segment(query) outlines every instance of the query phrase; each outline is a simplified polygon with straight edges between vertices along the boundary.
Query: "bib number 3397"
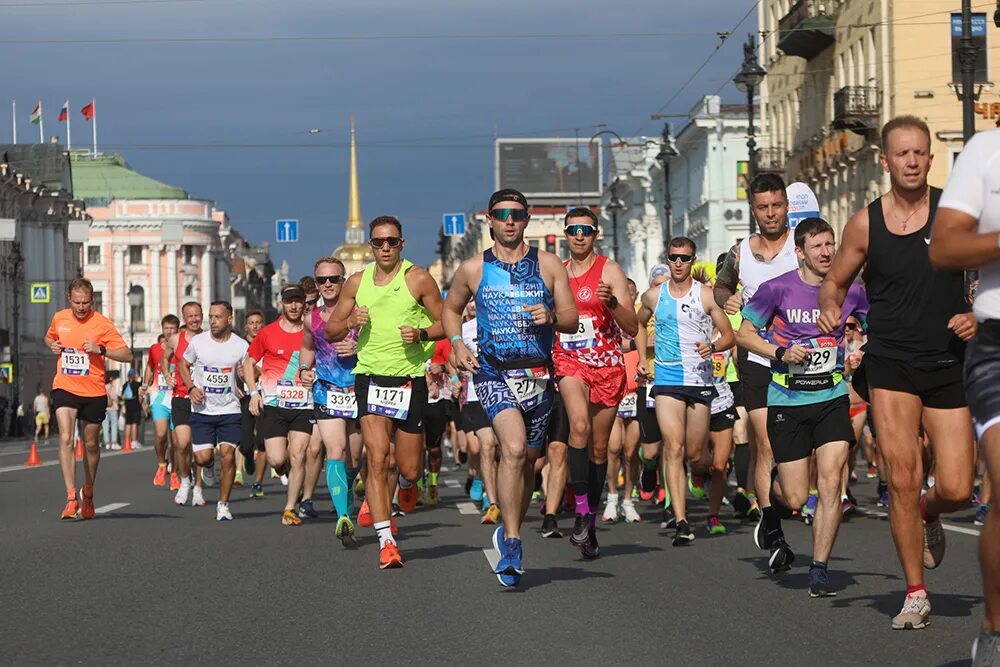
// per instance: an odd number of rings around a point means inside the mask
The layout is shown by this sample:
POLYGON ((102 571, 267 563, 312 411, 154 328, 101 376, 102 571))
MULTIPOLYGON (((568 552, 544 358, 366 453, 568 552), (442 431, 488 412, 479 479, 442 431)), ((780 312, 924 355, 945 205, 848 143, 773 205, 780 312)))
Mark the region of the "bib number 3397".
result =
POLYGON ((348 419, 353 419, 357 418, 357 405, 356 398, 353 388, 348 388, 338 389, 330 388, 326 395, 326 410, 331 416, 348 419))
POLYGON ((524 410, 529 410, 540 404, 546 390, 549 379, 548 369, 541 367, 530 369, 517 369, 505 371, 505 381, 520 406, 524 410))
POLYGON ((61 370, 62 374, 78 376, 85 376, 90 374, 90 362, 89 355, 84 351, 71 348, 63 348, 61 355, 61 370))
POLYGON ((367 404, 369 413, 383 416, 398 420, 407 420, 412 394, 412 383, 408 382, 400 387, 383 387, 370 382, 369 386, 367 404))

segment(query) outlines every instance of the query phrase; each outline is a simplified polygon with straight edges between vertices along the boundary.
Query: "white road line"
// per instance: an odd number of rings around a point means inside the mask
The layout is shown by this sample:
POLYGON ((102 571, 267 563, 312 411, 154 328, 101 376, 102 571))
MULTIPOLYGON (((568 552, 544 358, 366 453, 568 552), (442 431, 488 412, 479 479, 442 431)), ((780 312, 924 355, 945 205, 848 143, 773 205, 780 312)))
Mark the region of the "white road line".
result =
POLYGON ((440 472, 444 473, 448 473, 454 471, 455 469, 449 466, 446 466, 442 465, 440 471, 440 472))
POLYGON ((499 559, 496 552, 492 547, 487 549, 483 549, 483 553, 487 560, 490 566, 491 570, 495 571, 499 559))
POLYGON ((444 482, 445 486, 452 488, 459 488, 463 485, 458 480, 450 479, 446 479, 444 482))
POLYGON ((476 504, 471 502, 460 502, 456 504, 456 506, 461 514, 479 514, 478 508, 476 504))
MULTIPOLYGON (((8 472, 37 468, 41 468, 58 465, 58 458, 55 457, 47 461, 45 461, 41 464, 36 466, 18 465, 0 467, 0 474, 8 472)), ((115 451, 102 451, 101 456, 102 460, 112 457, 131 454, 133 452, 115 451)), ((140 453, 146 450, 145 448, 134 453, 140 453)))
POLYGON ((130 505, 130 503, 112 503, 107 505, 102 506, 95 509, 95 514, 106 514, 122 508, 126 507, 130 505))
MULTIPOLYGON (((979 537, 981 533, 979 530, 942 522, 942 527, 946 530, 958 533, 979 537)), ((858 509, 864 514, 868 516, 880 518, 888 517, 888 513, 880 511, 867 509, 858 507, 858 509)))

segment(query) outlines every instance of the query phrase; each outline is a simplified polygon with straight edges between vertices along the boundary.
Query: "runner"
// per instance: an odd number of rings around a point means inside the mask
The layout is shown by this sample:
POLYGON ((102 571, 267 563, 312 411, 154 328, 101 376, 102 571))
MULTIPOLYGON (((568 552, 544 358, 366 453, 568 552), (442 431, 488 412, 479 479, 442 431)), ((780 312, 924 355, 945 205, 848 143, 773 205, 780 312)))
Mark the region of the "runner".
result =
MULTIPOLYGON (((788 226, 788 201, 784 181, 776 174, 760 174, 749 185, 752 213, 760 230, 731 247, 715 280, 714 293, 716 301, 729 314, 735 314, 746 304, 763 282, 798 268, 793 235, 788 226)), ((771 381, 770 364, 766 357, 747 352, 745 359, 741 356, 738 367, 744 404, 749 417, 750 431, 750 459, 752 480, 766 530, 763 534, 783 538, 779 515, 771 506, 769 492, 774 461, 767 429, 767 404, 768 388, 771 381)), ((770 550, 771 543, 756 543, 759 549, 770 550)), ((754 530, 755 541, 759 533, 754 530)))
MULTIPOLYGON (((354 368, 357 363, 357 340, 355 331, 338 343, 327 343, 324 334, 326 325, 338 301, 345 278, 345 267, 341 261, 332 257, 318 259, 314 266, 315 282, 323 301, 322 307, 314 309, 310 315, 310 326, 305 327, 300 354, 301 376, 304 385, 312 386, 315 424, 324 445, 326 457, 325 476, 329 493, 338 516, 335 533, 345 547, 355 543, 355 527, 351 519, 353 508, 352 489, 359 472, 362 442, 357 420, 358 413, 354 390, 354 368)), ((316 478, 309 480, 313 488, 316 484, 316 478)), ((320 469, 316 466, 316 476, 320 469)))
POLYGON ((239 394, 236 382, 236 368, 245 360, 249 344, 233 332, 233 312, 231 304, 225 301, 214 301, 209 308, 209 331, 194 336, 186 346, 178 371, 193 407, 190 422, 195 463, 205 468, 214 466, 214 448, 218 446, 222 460, 216 521, 232 520, 229 499, 236 472, 235 454, 240 437, 240 415, 239 394))
POLYGON ((312 431, 313 403, 311 393, 301 382, 299 359, 304 327, 305 293, 301 286, 289 283, 281 291, 281 314, 277 320, 262 328, 249 347, 248 354, 243 364, 243 378, 250 378, 256 375, 255 367, 260 366, 260 391, 252 391, 249 409, 254 416, 260 416, 259 429, 264 440, 267 462, 280 475, 287 475, 288 480, 286 500, 281 519, 284 526, 297 526, 302 523, 295 510, 304 479, 305 454, 312 431))
POLYGON ((637 344, 640 351, 640 366, 646 366, 646 326, 652 317, 656 317, 653 385, 651 394, 655 401, 655 411, 665 453, 665 481, 676 523, 673 546, 689 545, 695 539, 686 516, 686 491, 685 458, 695 466, 701 462, 703 449, 708 439, 712 401, 717 395, 712 369, 712 355, 733 347, 735 337, 724 311, 713 299, 710 287, 692 279, 692 270, 696 255, 696 245, 688 237, 675 237, 667 245, 670 275, 667 281, 646 291, 641 298, 637 344), (713 327, 721 333, 713 342, 713 327))
MULTIPOLYGON (((243 466, 248 475, 255 475, 255 481, 252 483, 249 496, 253 498, 262 498, 264 494, 262 484, 267 469, 264 443, 260 428, 260 417, 252 414, 249 409, 252 391, 258 388, 259 369, 255 367, 254 376, 248 381, 243 375, 244 364, 237 368, 237 374, 242 384, 241 389, 243 395, 241 399, 241 438, 239 451, 243 461, 243 466)), ((264 315, 260 310, 250 311, 245 317, 244 326, 244 338, 251 344, 264 324, 264 315)))
MULTIPOLYGON (((642 338, 645 352, 639 354, 640 360, 648 360, 637 365, 637 417, 640 427, 640 445, 638 456, 641 465, 639 479, 639 498, 644 501, 651 501, 662 506, 662 515, 661 528, 673 527, 675 522, 669 511, 666 494, 663 488, 658 486, 658 480, 662 473, 661 458, 659 454, 662 436, 657 420, 651 382, 655 355, 655 312, 645 327, 645 337, 636 336, 637 352, 642 338)), ((664 264, 657 264, 650 269, 649 288, 654 288, 663 284, 670 277, 670 268, 664 264)))
POLYGON ((124 363, 132 361, 132 353, 111 321, 93 309, 93 286, 87 279, 75 278, 68 285, 67 294, 70 307, 59 311, 54 315, 44 340, 45 344, 59 359, 53 383, 52 398, 60 437, 59 460, 66 489, 66 504, 61 514, 63 520, 94 519, 94 485, 100 458, 99 436, 107 405, 104 358, 124 363), (77 498, 74 441, 75 424, 81 422, 84 448, 84 486, 77 498))
MULTIPOLYGON (((169 313, 161 319, 161 333, 156 343, 150 346, 146 365, 143 371, 144 392, 148 399, 154 426, 154 448, 157 458, 157 470, 153 480, 155 486, 165 487, 167 483, 167 460, 172 448, 172 430, 171 409, 172 389, 161 370, 161 359, 163 355, 163 341, 177 333, 180 326, 179 318, 169 313)), ((170 473, 170 489, 176 491, 180 482, 176 468, 170 473)))
MULTIPOLYGON (((639 357, 634 338, 623 335, 622 340, 624 361, 626 376, 626 393, 619 404, 615 421, 609 441, 607 477, 608 485, 608 495, 602 520, 613 523, 620 516, 628 523, 639 522, 641 518, 634 506, 632 495, 635 485, 638 460, 637 455, 640 438, 640 429, 638 421, 637 380, 639 357), (618 477, 622 478, 623 496, 619 510, 618 477)), ((636 284, 632 280, 627 279, 630 303, 637 304, 639 297, 636 284)))
POLYGON ((881 161, 891 180, 891 191, 854 215, 844 227, 842 245, 820 291, 820 332, 829 333, 838 326, 845 297, 858 272, 865 266, 864 278, 871 307, 865 356, 854 376, 854 386, 870 403, 879 440, 882 475, 889 484, 890 527, 908 588, 902 610, 891 622, 894 629, 921 629, 927 626, 931 609, 924 583, 924 568, 938 567, 945 553, 945 535, 938 516, 968 505, 973 479, 974 435, 961 378, 966 341, 976 334, 976 321, 966 302, 962 271, 934 272, 928 256, 931 228, 941 191, 928 185, 927 176, 932 160, 930 131, 923 121, 909 115, 890 120, 883 128, 881 161), (924 475, 923 453, 919 439, 921 423, 929 435, 935 463, 935 485, 920 497, 924 475))
POLYGON ((424 416, 428 395, 424 365, 433 352, 433 341, 442 338, 440 292, 432 277, 423 269, 401 258, 404 242, 401 223, 393 216, 379 216, 369 224, 371 246, 375 261, 348 279, 337 305, 327 324, 325 334, 328 341, 342 341, 352 329, 360 328, 355 383, 356 396, 368 466, 365 495, 379 541, 381 569, 402 567, 403 561, 392 533, 389 469, 390 441, 395 441, 395 460, 399 473, 399 504, 404 512, 413 511, 418 495, 416 483, 423 466, 424 416))
POLYGON ((569 424, 567 459, 570 483, 574 494, 576 518, 570 540, 587 560, 600 556, 595 524, 597 511, 606 481, 608 442, 619 405, 625 393, 625 368, 621 345, 622 332, 633 337, 638 331, 634 302, 630 297, 626 276, 617 263, 594 252, 599 227, 597 216, 588 208, 578 207, 568 211, 564 220, 564 232, 571 257, 564 262, 579 315, 579 323, 577 332, 557 334, 552 354, 559 391, 569 424))
POLYGON ((195 470, 193 491, 191 482, 192 436, 190 424, 191 404, 188 395, 188 390, 180 378, 178 368, 184 352, 191 339, 202 332, 203 314, 201 305, 193 300, 183 304, 181 311, 185 326, 175 334, 167 338, 163 345, 163 353, 160 359, 160 371, 172 387, 171 416, 174 426, 174 456, 173 469, 179 474, 180 482, 173 502, 178 505, 185 505, 190 495, 192 506, 205 506, 202 488, 202 478, 195 470))
MULTIPOLYGON (((941 198, 929 249, 931 261, 937 270, 957 270, 963 268, 979 268, 979 285, 972 308, 979 325, 977 337, 969 344, 965 364, 965 386, 987 470, 982 492, 985 501, 990 490, 1000 489, 1000 352, 1000 210, 995 194, 1000 186, 995 166, 1000 155, 1000 130, 979 133, 967 144, 952 168, 952 174, 941 198)), ((974 646, 973 667, 1000 664, 1000 518, 995 510, 986 515, 980 539, 980 554, 985 612, 982 629, 974 646)))
POLYGON ((33 409, 35 420, 35 431, 34 436, 36 439, 44 433, 44 439, 48 440, 49 436, 50 408, 50 401, 48 396, 43 389, 39 386, 38 393, 33 401, 33 409))
POLYGON ((427 505, 435 505, 439 503, 438 488, 438 476, 440 472, 443 458, 442 447, 443 439, 449 423, 452 392, 452 370, 448 362, 451 346, 445 338, 436 342, 432 358, 427 363, 426 380, 429 386, 428 408, 425 414, 426 432, 426 450, 427 454, 425 495, 427 505))
POLYGON ((475 373, 476 392, 491 422, 502 452, 497 475, 498 501, 505 522, 494 531, 493 544, 499 558, 494 572, 503 586, 518 586, 522 573, 521 524, 529 503, 534 479, 534 465, 546 435, 553 392, 549 379, 552 369, 550 361, 554 332, 573 333, 578 330, 579 320, 565 268, 557 256, 524 244, 524 231, 530 219, 526 198, 517 190, 505 189, 492 194, 487 211, 494 245, 480 256, 463 261, 454 275, 443 316, 446 333, 453 344, 453 352, 457 367, 475 373), (471 298, 476 297, 478 357, 465 345, 461 332, 462 314, 471 298))
POLYGON ((107 396, 107 401, 104 420, 102 426, 105 449, 110 450, 120 450, 121 446, 118 441, 120 408, 119 404, 120 400, 117 380, 111 376, 119 371, 110 371, 105 378, 105 385, 107 396))
MULTIPOLYGON (((709 497, 709 515, 706 520, 706 527, 710 535, 724 535, 728 531, 719 517, 723 499, 728 489, 729 463, 734 444, 734 427, 738 419, 738 413, 733 392, 728 382, 727 373, 731 363, 731 350, 712 354, 712 375, 717 394, 710 407, 709 438, 709 447, 705 448, 700 465, 701 469, 709 471, 711 476, 707 493, 704 487, 704 478, 692 470, 689 480, 689 488, 695 497, 702 498, 709 497)), ((720 332, 716 328, 712 335, 716 340, 720 332)))

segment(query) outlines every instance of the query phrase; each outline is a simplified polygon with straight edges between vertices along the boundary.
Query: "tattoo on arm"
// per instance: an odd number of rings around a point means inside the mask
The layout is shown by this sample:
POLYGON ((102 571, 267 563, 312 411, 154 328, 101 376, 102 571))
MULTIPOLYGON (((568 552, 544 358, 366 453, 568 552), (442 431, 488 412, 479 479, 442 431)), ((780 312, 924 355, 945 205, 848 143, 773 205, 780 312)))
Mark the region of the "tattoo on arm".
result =
POLYGON ((717 274, 713 292, 714 299, 719 306, 723 306, 725 303, 736 291, 739 279, 739 245, 734 245, 726 255, 723 265, 717 274))

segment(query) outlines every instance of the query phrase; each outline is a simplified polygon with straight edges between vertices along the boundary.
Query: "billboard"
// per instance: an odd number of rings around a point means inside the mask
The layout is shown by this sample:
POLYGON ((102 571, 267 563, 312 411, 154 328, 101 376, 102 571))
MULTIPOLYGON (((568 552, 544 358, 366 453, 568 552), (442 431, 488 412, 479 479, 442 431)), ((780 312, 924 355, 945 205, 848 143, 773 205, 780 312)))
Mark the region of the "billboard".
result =
POLYGON ((495 189, 512 188, 519 190, 528 197, 601 196, 603 181, 603 158, 601 142, 572 138, 526 138, 510 139, 498 138, 496 142, 495 189))

